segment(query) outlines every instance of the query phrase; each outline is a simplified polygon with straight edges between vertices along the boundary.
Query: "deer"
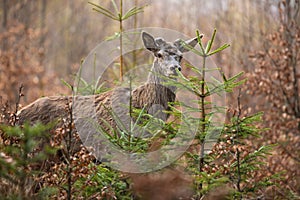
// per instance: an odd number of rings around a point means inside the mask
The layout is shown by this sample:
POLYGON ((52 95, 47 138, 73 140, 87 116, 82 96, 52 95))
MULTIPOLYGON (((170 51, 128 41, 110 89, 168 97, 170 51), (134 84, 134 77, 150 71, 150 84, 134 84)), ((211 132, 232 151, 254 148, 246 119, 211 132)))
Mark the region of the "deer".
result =
MULTIPOLYGON (((113 119, 111 111, 112 108, 120 114, 122 119, 128 117, 128 109, 124 109, 124 106, 120 106, 120 102, 129 102, 129 98, 131 98, 132 108, 144 109, 146 113, 153 115, 162 120, 167 120, 168 116, 163 110, 170 110, 168 103, 174 102, 176 98, 175 94, 176 90, 176 86, 165 86, 166 79, 170 79, 175 80, 182 69, 181 62, 184 53, 188 51, 197 44, 197 38, 193 38, 189 40, 185 41, 178 39, 174 42, 167 42, 162 38, 155 38, 150 34, 146 32, 142 32, 142 40, 145 48, 153 54, 154 58, 153 63, 146 82, 131 91, 127 88, 117 88, 100 94, 84 96, 53 96, 40 98, 19 110, 17 114, 18 124, 23 124, 27 121, 33 124, 39 122, 46 124, 59 119, 67 118, 69 114, 66 110, 66 105, 71 104, 73 100, 76 105, 75 107, 80 109, 83 113, 78 113, 77 118, 91 111, 85 107, 92 105, 92 109, 95 110, 97 121, 104 130, 109 130, 108 123, 111 128, 117 126, 116 120, 113 119)), ((73 120, 77 120, 75 116, 73 120)))

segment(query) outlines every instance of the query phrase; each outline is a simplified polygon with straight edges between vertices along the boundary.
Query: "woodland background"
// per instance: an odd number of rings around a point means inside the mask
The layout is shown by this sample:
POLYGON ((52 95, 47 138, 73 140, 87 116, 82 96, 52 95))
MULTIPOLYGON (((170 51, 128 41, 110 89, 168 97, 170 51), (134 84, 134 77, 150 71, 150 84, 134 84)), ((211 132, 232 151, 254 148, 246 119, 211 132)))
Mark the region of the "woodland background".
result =
MULTIPOLYGON (((147 5, 143 12, 124 22, 124 30, 139 27, 161 27, 177 30, 193 37, 197 28, 205 35, 209 35, 215 27, 218 31, 216 43, 228 42, 232 46, 223 53, 215 56, 214 60, 225 72, 229 76, 237 72, 244 71, 248 81, 242 87, 242 98, 241 102, 244 115, 258 111, 264 111, 264 119, 261 126, 269 128, 254 145, 278 143, 262 172, 255 172, 272 174, 285 171, 282 183, 288 189, 299 195, 300 191, 300 96, 300 27, 299 0, 213 0, 209 1, 201 0, 144 0, 124 1, 125 10, 135 5, 141 6, 147 5)), ((24 86, 23 97, 20 103, 24 106, 42 96, 46 96, 72 93, 62 82, 61 79, 71 83, 79 68, 80 62, 97 44, 118 31, 118 23, 113 22, 104 16, 92 11, 92 7, 86 0, 50 0, 2 0, 0 7, 0 88, 1 104, 7 103, 13 107, 18 98, 18 90, 21 84, 24 86)), ((228 115, 233 115, 236 107, 236 101, 230 101, 237 96, 233 95, 228 100, 228 115)), ((112 4, 107 0, 92 1, 112 10, 112 4)), ((284 195, 284 191, 275 191, 280 192, 284 195)))

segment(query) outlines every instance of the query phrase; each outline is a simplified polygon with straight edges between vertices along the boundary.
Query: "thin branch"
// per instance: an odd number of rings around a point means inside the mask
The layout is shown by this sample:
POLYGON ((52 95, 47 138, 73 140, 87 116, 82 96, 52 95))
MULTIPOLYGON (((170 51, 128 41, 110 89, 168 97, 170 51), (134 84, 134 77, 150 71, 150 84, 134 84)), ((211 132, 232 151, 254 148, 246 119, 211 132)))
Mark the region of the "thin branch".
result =
POLYGON ((17 114, 18 112, 21 99, 21 97, 22 97, 24 96, 23 91, 24 87, 22 83, 19 88, 17 101, 16 102, 15 106, 15 110, 13 114, 13 117, 12 126, 16 126, 15 125, 17 121, 17 114))
MULTIPOLYGON (((201 138, 205 135, 206 129, 206 121, 205 102, 205 73, 206 59, 206 55, 203 55, 202 58, 203 58, 202 69, 201 89, 201 93, 199 96, 200 100, 201 114, 200 119, 201 123, 202 123, 200 128, 201 132, 199 133, 202 134, 198 137, 200 137, 200 146, 199 165, 199 172, 203 172, 204 160, 204 152, 205 140, 201 138)), ((198 189, 201 191, 203 186, 201 182, 198 189)), ((205 54, 204 50, 203 53, 205 54)), ((201 41, 200 42, 201 44, 201 41)))
POLYGON ((280 147, 286 152, 284 153, 288 153, 286 154, 293 159, 298 162, 300 162, 300 158, 296 156, 293 155, 290 150, 287 149, 284 145, 280 145, 280 147))
POLYGON ((120 75, 120 80, 122 83, 123 79, 123 64, 124 60, 123 55, 123 27, 123 0, 120 0, 120 11, 119 16, 120 14, 119 19, 119 27, 120 35, 119 39, 120 45, 120 72, 118 73, 120 73, 119 77, 120 75))
MULTIPOLYGON (((241 184, 241 178, 240 161, 240 152, 238 146, 236 151, 237 167, 237 181, 236 185, 238 190, 238 192, 242 192, 240 184, 241 184)), ((237 96, 238 111, 237 115, 236 130, 236 136, 238 141, 239 137, 239 133, 240 127, 239 127, 241 112, 241 103, 240 105, 241 99, 240 101, 241 95, 241 89, 239 89, 238 98, 237 96)))
POLYGON ((300 93, 299 89, 298 84, 299 81, 297 77, 297 56, 298 52, 296 48, 296 51, 293 57, 292 58, 292 65, 293 71, 292 69, 293 75, 293 88, 294 90, 295 108, 293 109, 295 113, 295 116, 298 118, 300 118, 300 108, 299 91, 300 93))
MULTIPOLYGON (((284 89, 284 85, 281 80, 282 79, 278 79, 279 83, 279 87, 282 93, 285 100, 290 107, 293 107, 293 105, 289 98, 287 93, 284 89)), ((275 67, 275 69, 276 69, 280 68, 279 64, 275 61, 269 53, 266 47, 265 48, 265 43, 264 45, 265 51, 267 56, 268 56, 272 63, 275 67)), ((275 83, 274 81, 273 83, 275 83)))
MULTIPOLYGON (((72 199, 72 170, 71 151, 72 141, 73 123, 73 100, 67 100, 67 106, 69 117, 69 121, 67 121, 67 134, 68 139, 67 144, 67 199, 70 200, 72 199)), ((72 85, 72 92, 74 95, 74 89, 72 85)))

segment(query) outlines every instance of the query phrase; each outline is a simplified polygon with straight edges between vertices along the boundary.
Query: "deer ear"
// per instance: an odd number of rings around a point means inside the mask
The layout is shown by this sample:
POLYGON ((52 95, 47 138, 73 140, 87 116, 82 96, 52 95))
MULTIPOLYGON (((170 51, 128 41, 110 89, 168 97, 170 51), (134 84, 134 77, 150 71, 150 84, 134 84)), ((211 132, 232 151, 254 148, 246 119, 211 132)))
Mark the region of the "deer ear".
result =
MULTIPOLYGON (((195 46, 198 42, 197 37, 191 39, 190 40, 184 41, 180 39, 177 39, 174 43, 174 44, 178 49, 178 50, 182 52, 182 53, 187 52, 191 49, 189 48, 194 48, 195 46)), ((202 36, 201 37, 202 39, 202 36)))
POLYGON ((153 52, 159 51, 158 50, 159 48, 158 47, 153 36, 148 33, 144 32, 142 32, 142 39, 145 47, 149 50, 153 52))

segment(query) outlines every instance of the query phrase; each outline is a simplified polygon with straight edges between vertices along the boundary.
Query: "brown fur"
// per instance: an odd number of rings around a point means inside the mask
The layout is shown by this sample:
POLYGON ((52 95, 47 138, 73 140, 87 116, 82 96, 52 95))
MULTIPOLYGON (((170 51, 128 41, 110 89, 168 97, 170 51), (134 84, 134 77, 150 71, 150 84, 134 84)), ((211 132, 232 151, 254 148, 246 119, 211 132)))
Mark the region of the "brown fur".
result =
MULTIPOLYGON (((37 100, 20 110, 17 115, 19 124, 24 124, 26 120, 31 123, 35 123, 39 121, 45 124, 52 122, 56 120, 60 121, 63 118, 67 118, 69 113, 67 113, 66 106, 72 102, 73 98, 72 96, 53 96, 51 97, 44 97, 37 100)), ((161 85, 151 84, 145 84, 132 91, 132 106, 135 108, 140 108, 146 107, 147 111, 153 104, 158 104, 163 106, 163 108, 168 109, 168 102, 173 102, 175 99, 175 95, 172 91, 165 87, 161 85)), ((85 110, 84 106, 91 106, 89 105, 85 105, 84 102, 89 101, 94 103, 95 110, 97 114, 98 122, 103 125, 103 118, 113 126, 115 126, 110 111, 112 107, 112 101, 120 100, 120 98, 129 97, 129 92, 130 92, 128 88, 123 88, 112 91, 107 92, 98 95, 84 96, 78 96, 74 97, 77 104, 82 102, 82 110, 85 110)), ((127 99, 122 102, 129 101, 127 99)))
MULTIPOLYGON (((39 99, 20 110, 17 115, 18 117, 18 124, 23 124, 27 121, 33 124, 39 122, 46 124, 54 121, 58 121, 57 127, 61 127, 64 120, 69 118, 71 113, 68 113, 67 105, 68 106, 72 105, 72 101, 76 105, 77 109, 80 108, 79 112, 89 112, 93 109, 96 114, 96 120, 105 132, 110 133, 112 127, 114 128, 117 126, 115 121, 112 116, 112 103, 116 102, 117 107, 114 107, 114 112, 118 112, 120 119, 128 116, 129 109, 120 104, 119 102, 129 102, 130 92, 128 88, 119 88, 112 91, 97 95, 83 96, 79 96, 71 97, 73 96, 60 97, 56 96, 50 97, 44 97, 39 99)), ((175 99, 175 94, 161 85, 149 84, 144 84, 131 92, 132 98, 132 106, 135 108, 142 108, 145 106, 147 111, 154 104, 161 104, 165 110, 168 109, 168 102, 173 102, 175 99)), ((82 135, 82 129, 81 132, 81 141, 90 141, 89 146, 97 146, 96 148, 102 149, 106 147, 99 143, 95 144, 90 139, 86 131, 86 135, 82 135)), ((80 150, 81 142, 76 141, 76 138, 72 138, 72 152, 77 152, 80 150)), ((74 119, 76 122, 76 113, 74 119)))

